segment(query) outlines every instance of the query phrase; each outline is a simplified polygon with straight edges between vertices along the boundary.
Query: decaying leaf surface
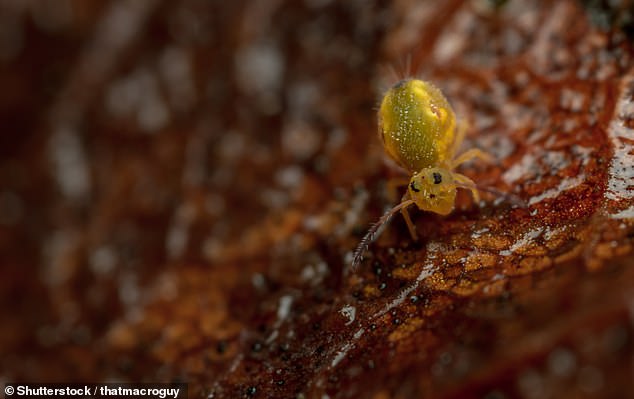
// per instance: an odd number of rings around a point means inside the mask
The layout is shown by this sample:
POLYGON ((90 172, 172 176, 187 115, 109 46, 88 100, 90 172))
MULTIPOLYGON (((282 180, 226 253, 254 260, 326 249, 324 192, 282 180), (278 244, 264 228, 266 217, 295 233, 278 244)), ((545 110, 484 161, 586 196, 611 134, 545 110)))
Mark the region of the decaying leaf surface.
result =
POLYGON ((3 265, 2 302, 5 309, 0 337, 2 376, 7 381, 189 381, 191 394, 215 397, 531 398, 626 397, 633 393, 634 256, 634 62, 626 28, 628 7, 601 8, 601 2, 547 1, 509 1, 494 9, 487 1, 409 2, 256 1, 252 2, 160 1, 87 2, 65 1, 52 6, 45 2, 0 4, 1 120, 0 250, 3 265), (497 161, 465 165, 461 170, 479 183, 521 196, 526 208, 488 196, 478 205, 461 192, 455 212, 446 217, 413 211, 420 241, 412 242, 400 217, 388 224, 355 272, 349 270, 350 255, 369 224, 395 202, 386 186, 393 173, 385 164, 375 128, 375 99, 393 80, 385 70, 410 58, 415 74, 440 86, 470 128, 465 146, 486 149, 497 161))

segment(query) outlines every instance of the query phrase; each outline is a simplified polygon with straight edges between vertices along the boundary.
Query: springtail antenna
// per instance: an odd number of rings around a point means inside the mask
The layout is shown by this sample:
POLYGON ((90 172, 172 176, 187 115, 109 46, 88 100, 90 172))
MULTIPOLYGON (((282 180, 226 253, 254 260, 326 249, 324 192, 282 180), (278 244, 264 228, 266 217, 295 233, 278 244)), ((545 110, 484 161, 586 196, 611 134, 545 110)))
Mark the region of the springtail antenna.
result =
POLYGON ((358 265, 363 259, 363 255, 375 238, 375 236, 380 227, 387 223, 394 214, 404 208, 415 203, 415 201, 410 199, 400 203, 389 210, 376 222, 370 227, 368 231, 362 239, 353 254, 353 259, 351 265, 352 271, 355 271, 358 265))

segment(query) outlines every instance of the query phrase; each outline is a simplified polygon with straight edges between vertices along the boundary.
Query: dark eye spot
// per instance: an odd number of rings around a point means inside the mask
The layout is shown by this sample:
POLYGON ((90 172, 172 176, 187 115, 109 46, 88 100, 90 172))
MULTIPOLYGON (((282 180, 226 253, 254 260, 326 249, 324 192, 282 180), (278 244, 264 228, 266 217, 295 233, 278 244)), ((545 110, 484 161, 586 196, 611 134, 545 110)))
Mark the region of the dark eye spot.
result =
POLYGON ((435 184, 440 184, 442 182, 442 178, 441 174, 437 172, 433 172, 434 185, 435 184))
POLYGON ((412 191, 416 192, 420 192, 420 189, 415 186, 415 182, 413 180, 410 184, 410 188, 411 186, 412 191))
POLYGON ((431 199, 435 198, 437 196, 434 194, 430 194, 429 197, 431 199))

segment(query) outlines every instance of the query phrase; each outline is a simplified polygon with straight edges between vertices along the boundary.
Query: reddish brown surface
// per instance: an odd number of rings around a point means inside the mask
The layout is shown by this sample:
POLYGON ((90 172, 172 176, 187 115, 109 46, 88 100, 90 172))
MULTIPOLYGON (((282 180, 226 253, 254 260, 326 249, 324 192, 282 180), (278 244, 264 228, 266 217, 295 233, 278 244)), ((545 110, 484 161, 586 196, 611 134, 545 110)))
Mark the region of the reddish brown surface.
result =
POLYGON ((634 234, 634 60, 626 36, 618 30, 628 14, 621 10, 585 9, 574 1, 513 1, 495 12, 483 2, 394 2, 261 1, 101 2, 70 0, 63 2, 0 2, 0 153, 0 230, 2 325, 0 332, 0 376, 6 381, 189 381, 191 396, 235 397, 506 398, 632 398, 634 371, 634 258, 631 247, 634 234), (354 274, 347 270, 351 253, 369 224, 393 203, 384 187, 391 173, 383 164, 373 109, 382 89, 395 81, 384 71, 409 59, 418 75, 439 85, 470 128, 465 147, 481 147, 496 157, 496 164, 468 164, 462 171, 479 183, 515 193, 530 205, 523 209, 488 196, 478 207, 462 192, 455 212, 446 218, 413 211, 421 241, 412 243, 400 217, 391 221, 354 274), (594 20, 616 28, 605 31, 590 23, 594 20))

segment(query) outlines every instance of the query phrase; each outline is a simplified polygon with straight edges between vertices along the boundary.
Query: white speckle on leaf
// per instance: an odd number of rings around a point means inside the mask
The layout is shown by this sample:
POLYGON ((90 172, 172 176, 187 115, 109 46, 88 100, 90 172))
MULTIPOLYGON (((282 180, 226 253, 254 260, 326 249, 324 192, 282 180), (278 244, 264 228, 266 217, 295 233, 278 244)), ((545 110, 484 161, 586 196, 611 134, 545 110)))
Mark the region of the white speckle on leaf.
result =
POLYGON ((349 320, 344 324, 349 325, 354 322, 354 321, 356 317, 356 308, 353 306, 347 305, 343 307, 342 307, 339 312, 343 316, 349 320))
POLYGON ((445 248, 442 244, 435 242, 431 242, 427 244, 427 256, 428 260, 424 265, 421 271, 415 281, 398 293, 399 294, 382 309, 371 316, 370 319, 375 319, 385 314, 391 310, 402 304, 405 300, 413 291, 417 289, 421 282, 433 274, 436 270, 432 259, 435 259, 436 253, 441 251, 445 248))
POLYGON ((584 94, 571 89, 565 88, 560 92, 560 104, 562 108, 567 109, 573 112, 578 112, 582 110, 583 105, 585 97, 584 94))
MULTIPOLYGON (((338 237, 346 236, 359 221, 361 215, 369 198, 368 192, 364 189, 362 190, 357 190, 356 193, 344 215, 344 219, 336 228, 334 234, 338 237)), ((380 236, 380 231, 387 226, 384 225, 376 234, 380 236)))
POLYGON ((264 276, 260 273, 254 273, 251 279, 252 284, 256 289, 261 291, 261 290, 265 289, 266 285, 266 281, 264 276))
POLYGON ((348 132, 344 129, 340 128, 336 128, 331 130, 329 134, 325 145, 328 150, 332 151, 340 149, 346 141, 348 136, 348 132))
POLYGON ((585 175, 580 175, 573 177, 569 178, 565 178, 560 181, 557 187, 546 190, 540 194, 530 198, 528 202, 529 205, 533 205, 542 201, 546 199, 555 198, 560 194, 565 191, 576 187, 580 185, 585 182, 585 175))
POLYGON ((470 30, 473 28, 475 21, 474 15, 463 8, 455 17, 451 25, 453 29, 446 29, 438 39, 434 48, 433 56, 440 65, 448 62, 453 58, 460 55, 466 44, 470 38, 470 30))
POLYGON ((235 60, 238 82, 242 90, 248 93, 255 91, 257 92, 268 91, 277 91, 281 86, 284 70, 283 54, 275 43, 270 41, 261 41, 263 42, 253 43, 239 50, 236 56, 235 60))
POLYGON ((352 347, 353 345, 350 343, 345 343, 341 348, 336 354, 331 363, 331 367, 334 367, 342 361, 345 357, 348 352, 352 347))
MULTIPOLYGON (((634 196, 634 156, 634 130, 625 124, 625 119, 630 119, 634 118, 634 103, 632 100, 632 93, 634 90, 634 75, 630 74, 621 87, 621 93, 615 107, 613 119, 610 124, 607 130, 607 134, 613 146, 613 155, 610 166, 607 188, 605 194, 605 198, 612 201, 631 200, 634 196)), ((617 213, 618 217, 612 216, 614 218, 625 218, 632 213, 631 208, 629 210, 621 211, 617 213)))
POLYGON ((289 316, 292 303, 294 299, 291 295, 282 296, 279 300, 279 304, 277 312, 277 323, 281 323, 289 316))
POLYGON ((187 203, 183 203, 178 208, 172 220, 167 232, 166 239, 166 250, 169 257, 173 259, 182 256, 186 248, 189 237, 189 227, 196 216, 196 211, 194 205, 187 203))
POLYGON ((551 228, 547 228, 544 232, 544 237, 546 241, 550 241, 553 237, 556 237, 566 231, 568 227, 566 226, 561 226, 563 227, 551 228))
POLYGON ((102 246, 93 251, 90 256, 89 263, 91 270, 96 274, 100 275, 104 275, 109 274, 113 270, 116 265, 117 260, 117 256, 115 252, 110 247, 106 246, 102 246))
POLYGON ((531 153, 526 153, 519 162, 516 163, 511 167, 502 175, 502 179, 508 184, 511 184, 523 178, 535 167, 536 161, 535 156, 531 153))
POLYGON ((572 376, 574 372, 576 367, 576 360, 574 354, 568 350, 563 348, 558 348, 551 352, 548 358, 548 363, 549 369, 551 373, 559 377, 567 377, 572 376))
POLYGON ((330 367, 334 367, 342 361, 350 350, 354 347, 356 341, 364 334, 365 330, 362 328, 357 330, 350 341, 344 344, 341 348, 336 354, 331 363, 330 367))
POLYGON ((285 188, 297 188, 302 182, 304 176, 304 172, 298 165, 292 165, 279 170, 275 175, 276 182, 281 186, 285 188))
POLYGON ((146 68, 141 67, 134 71, 129 75, 117 81, 109 86, 106 97, 106 106, 108 110, 112 115, 120 117, 133 117, 144 132, 149 133, 155 132, 163 127, 169 122, 170 116, 169 108, 165 102, 159 88, 158 80, 154 73, 146 68))
POLYGON ((318 150, 322 140, 321 135, 310 125, 299 119, 295 119, 286 123, 282 130, 282 147, 284 151, 292 156, 296 159, 302 161, 307 159, 314 155, 318 150))
POLYGON ((499 251, 499 256, 510 256, 520 250, 535 244, 535 239, 542 236, 550 238, 553 234, 562 230, 563 229, 555 229, 551 232, 549 228, 539 227, 534 229, 526 231, 514 242, 506 249, 499 251))
POLYGON ((543 226, 535 229, 530 230, 525 233, 509 247, 507 251, 501 251, 499 255, 507 256, 517 251, 518 250, 528 246, 534 243, 536 238, 543 234, 543 226), (504 254, 501 252, 505 252, 504 254))
POLYGON ((615 219, 634 219, 634 204, 633 206, 618 212, 611 215, 610 214, 610 218, 615 219))
POLYGON ((480 238, 482 234, 488 232, 489 230, 489 228, 485 227, 480 229, 472 232, 472 238, 480 238))
POLYGON ((279 111, 281 106, 279 96, 284 74, 284 59, 282 53, 276 44, 270 41, 260 41, 262 42, 253 43, 239 50, 236 55, 235 61, 237 81, 238 85, 243 92, 249 94, 254 95, 260 110, 265 114, 274 114, 279 111))
POLYGON ((53 134, 49 145, 50 155, 53 164, 56 179, 63 194, 72 199, 76 200, 84 198, 88 195, 91 186, 90 177, 86 156, 81 142, 77 132, 69 127, 59 127, 53 134))
POLYGON ((308 264, 302 269, 301 276, 302 281, 309 282, 313 286, 320 284, 328 273, 328 266, 325 262, 321 261, 314 265, 308 264))

